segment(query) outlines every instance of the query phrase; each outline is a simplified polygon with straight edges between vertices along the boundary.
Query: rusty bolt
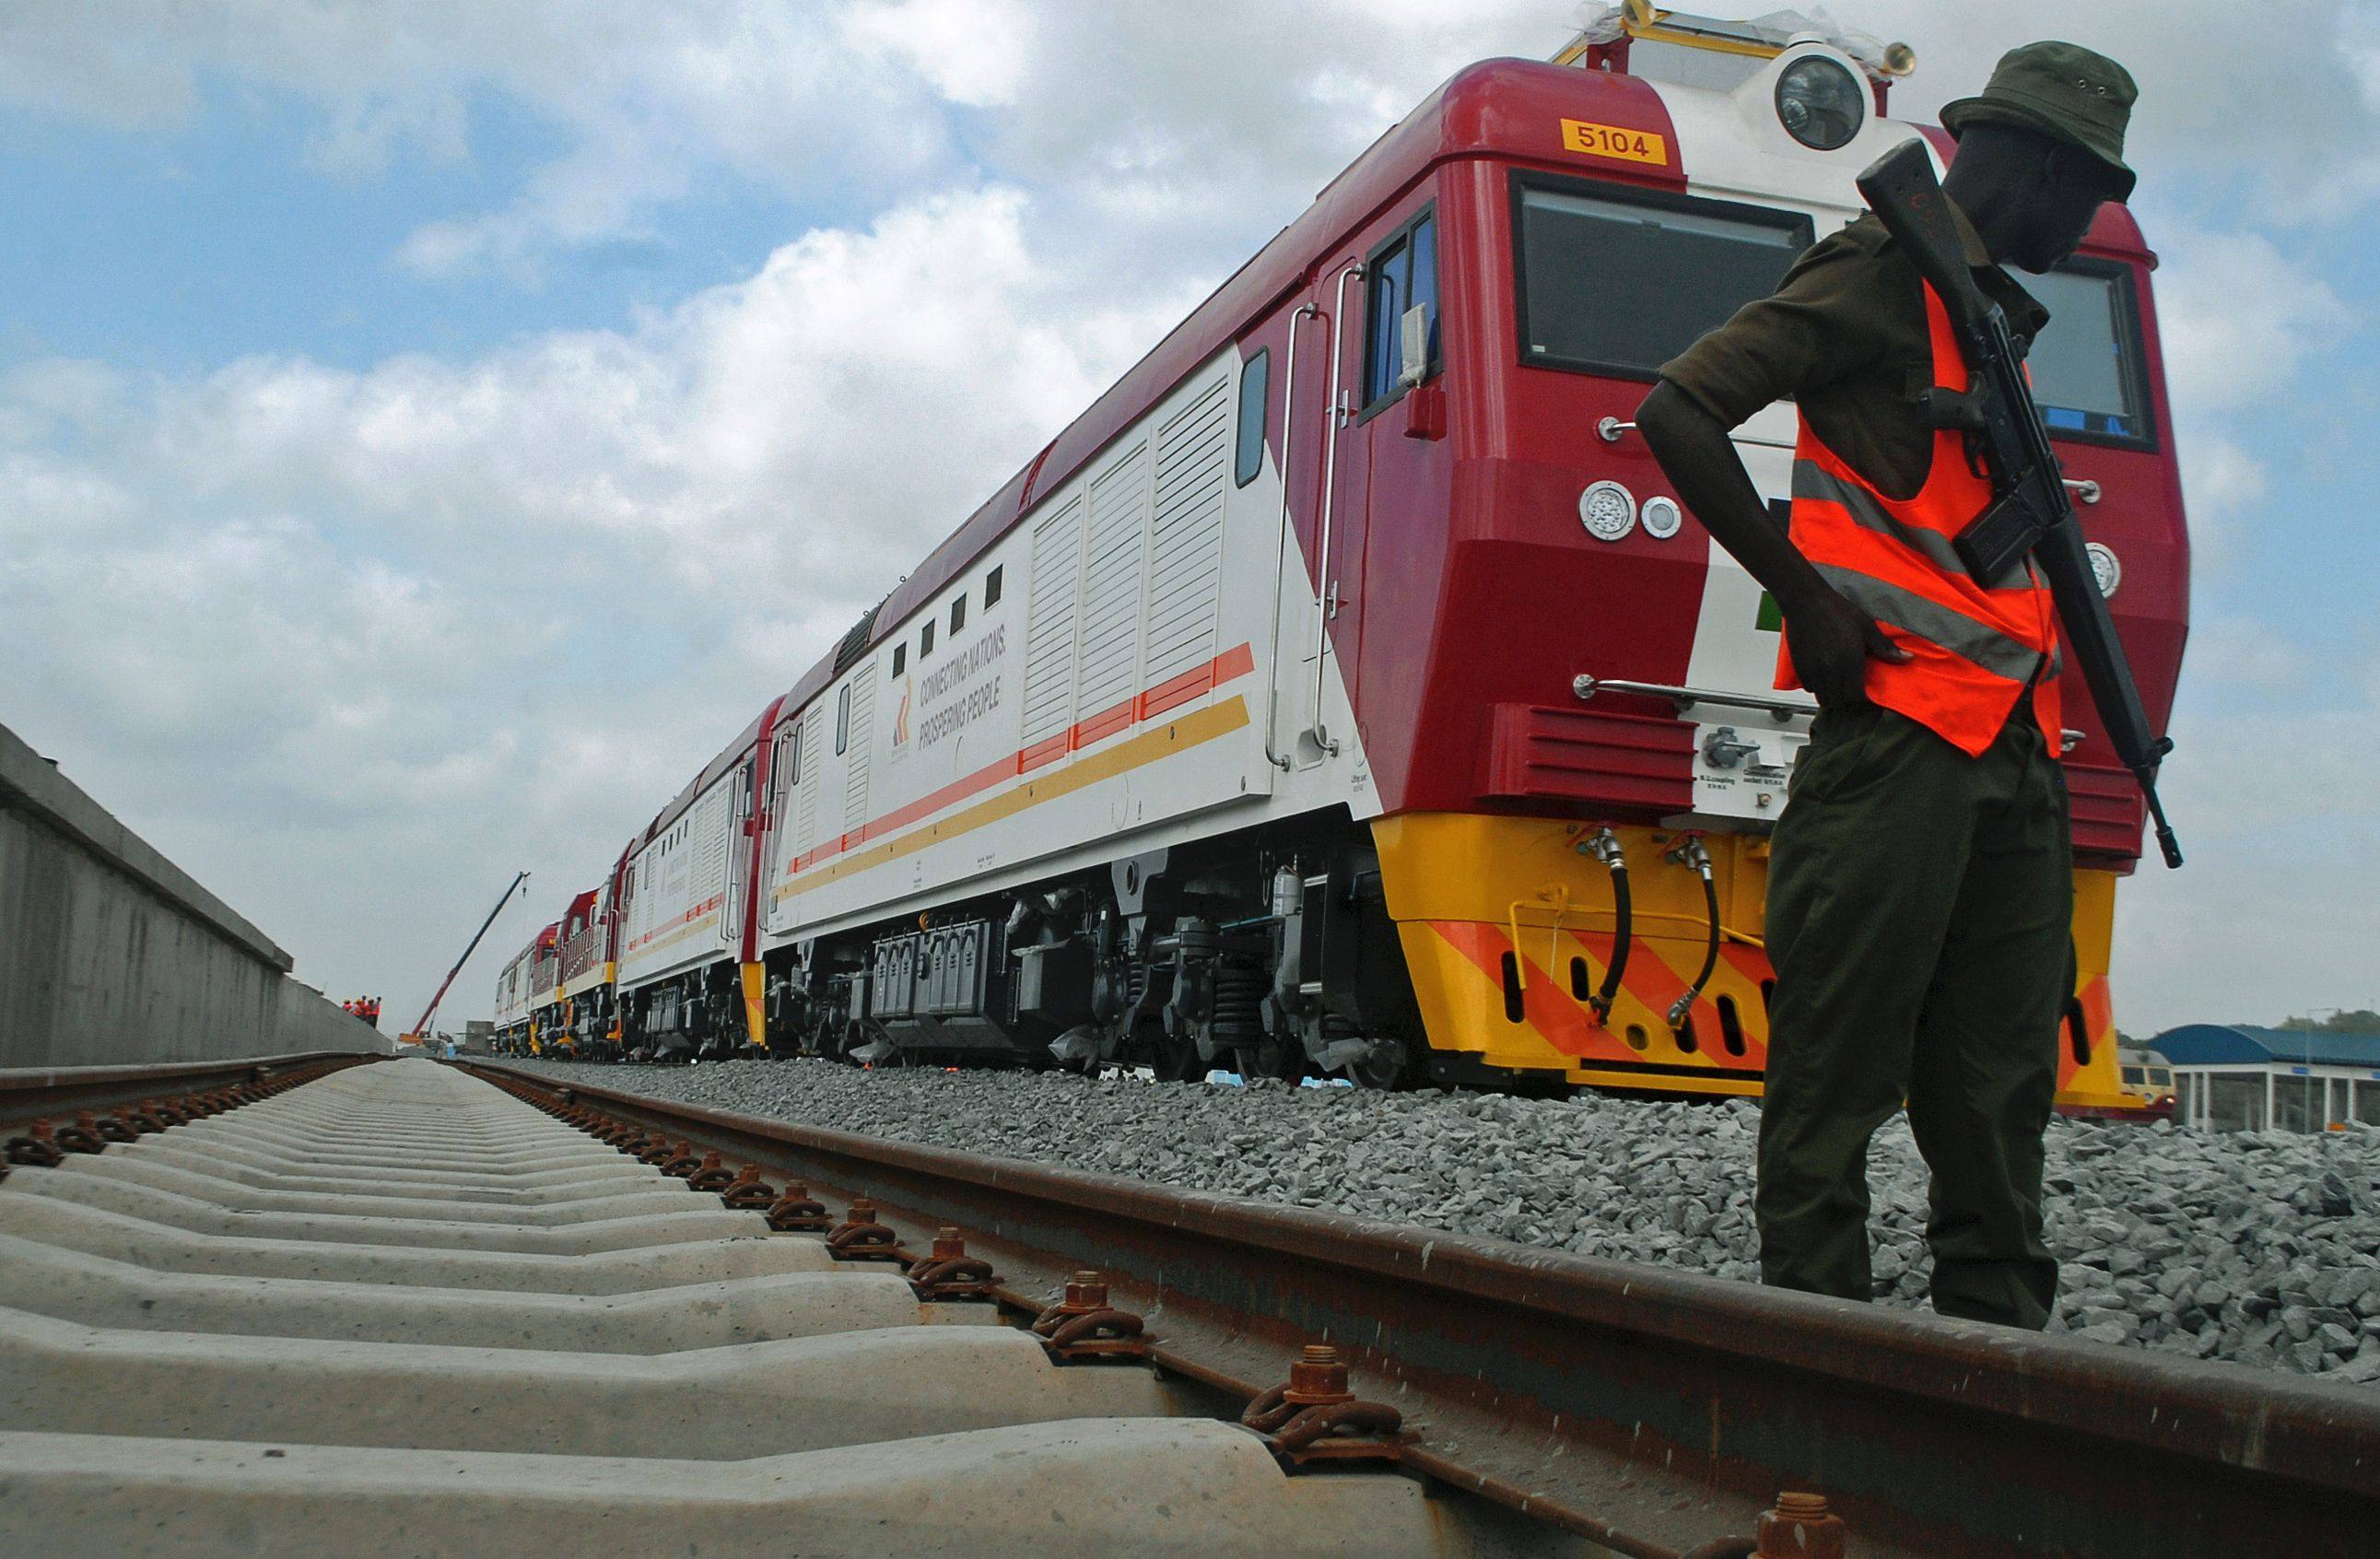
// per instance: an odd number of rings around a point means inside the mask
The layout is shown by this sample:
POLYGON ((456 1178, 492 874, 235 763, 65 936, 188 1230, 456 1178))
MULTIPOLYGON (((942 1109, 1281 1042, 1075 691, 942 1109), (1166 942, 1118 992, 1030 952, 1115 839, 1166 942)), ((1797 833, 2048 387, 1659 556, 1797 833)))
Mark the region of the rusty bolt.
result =
POLYGON ((879 1221, 873 1202, 864 1197, 852 1201, 844 1222, 828 1233, 827 1244, 830 1254, 837 1260, 861 1260, 888 1261, 895 1259, 894 1246, 898 1237, 892 1229, 879 1221))
POLYGON ((1347 1367, 1332 1346, 1327 1344, 1306 1345, 1299 1360, 1292 1364, 1290 1382, 1283 1395, 1283 1400, 1303 1406, 1333 1404, 1354 1400, 1347 1367))
POLYGON ((42 1167, 54 1167, 62 1162, 65 1151, 55 1139, 48 1121, 37 1119, 30 1124, 23 1135, 8 1139, 5 1149, 7 1163, 42 1167))
POLYGON ((1307 1345, 1291 1367, 1289 1382, 1265 1392, 1250 1402, 1240 1422, 1265 1436, 1274 1454, 1294 1466, 1316 1460, 1396 1461, 1402 1454, 1400 1410, 1383 1404, 1359 1401, 1351 1390, 1347 1367, 1333 1346, 1307 1345))
POLYGON ((1111 1308, 1109 1285, 1099 1272, 1085 1270, 1073 1273, 1064 1285, 1063 1298, 1041 1310, 1031 1328, 1055 1358, 1064 1361, 1096 1358, 1128 1359, 1145 1358, 1149 1347, 1141 1316, 1111 1308))
POLYGON ((103 1151, 106 1142, 98 1130, 91 1112, 79 1112, 75 1123, 56 1128, 54 1137, 56 1146, 67 1151, 82 1153, 97 1153, 103 1151))
POLYGON ((717 1192, 726 1205, 733 1209, 747 1211, 765 1211, 777 1204, 777 1194, 761 1177, 759 1164, 747 1163, 737 1175, 717 1192))
POLYGON ((968 1255, 958 1229, 946 1225, 939 1230, 928 1256, 913 1263, 908 1276, 921 1297, 939 1300, 989 1297, 995 1273, 989 1262, 968 1255))
POLYGON ((794 1183, 788 1185, 780 1198, 768 1207, 766 1216, 771 1229, 779 1232, 827 1232, 833 1226, 824 1206, 811 1199, 805 1185, 794 1183))
POLYGON ((1756 1528, 1758 1559, 1841 1559, 1845 1552, 1845 1527, 1841 1519, 1831 1513, 1823 1495, 1803 1492, 1781 1492, 1775 1508, 1760 1516, 1756 1528))

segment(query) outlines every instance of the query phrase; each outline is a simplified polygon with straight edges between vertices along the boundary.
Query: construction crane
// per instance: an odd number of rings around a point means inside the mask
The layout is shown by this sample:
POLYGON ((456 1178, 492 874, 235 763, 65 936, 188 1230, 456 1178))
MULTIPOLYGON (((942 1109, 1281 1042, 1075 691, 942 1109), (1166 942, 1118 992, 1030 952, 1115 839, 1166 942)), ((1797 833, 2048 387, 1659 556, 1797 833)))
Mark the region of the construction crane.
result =
POLYGON ((400 1042, 419 1044, 424 1042, 429 1033, 431 1017, 457 975, 504 908, 528 880, 529 872, 522 869, 504 891, 463 951, 411 1030, 399 1036, 400 1042))

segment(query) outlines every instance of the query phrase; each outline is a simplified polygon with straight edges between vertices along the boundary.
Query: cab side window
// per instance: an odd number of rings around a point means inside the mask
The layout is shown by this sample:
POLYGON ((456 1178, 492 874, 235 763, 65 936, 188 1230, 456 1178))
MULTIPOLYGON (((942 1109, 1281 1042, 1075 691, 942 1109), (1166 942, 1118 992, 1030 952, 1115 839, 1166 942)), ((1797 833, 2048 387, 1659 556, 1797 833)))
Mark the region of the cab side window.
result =
POLYGON ((1243 366, 1239 399, 1234 477, 1237 486, 1245 487, 1262 469, 1269 422, 1269 347, 1257 351, 1243 366))
POLYGON ((1427 323, 1426 378, 1442 368, 1434 208, 1427 208, 1377 248, 1366 261, 1367 323, 1364 375, 1364 404, 1366 410, 1401 393, 1402 317, 1410 309, 1422 307, 1427 323))

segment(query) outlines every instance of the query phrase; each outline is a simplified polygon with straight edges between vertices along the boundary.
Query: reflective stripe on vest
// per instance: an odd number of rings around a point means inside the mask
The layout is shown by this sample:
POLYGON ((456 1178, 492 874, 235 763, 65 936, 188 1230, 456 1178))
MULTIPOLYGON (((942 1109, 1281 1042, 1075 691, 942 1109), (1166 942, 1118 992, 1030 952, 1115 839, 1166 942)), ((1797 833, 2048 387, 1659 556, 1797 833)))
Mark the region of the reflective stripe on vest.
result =
MULTIPOLYGON (((1993 500, 1990 482, 1969 467, 1961 434, 1951 429, 1934 433, 1925 481, 1911 499, 1888 498, 1819 440, 1803 419, 1794 455, 1791 532, 1795 544, 1837 591, 1880 624, 1888 639, 1911 655, 1907 664, 1868 660, 1863 687, 1869 700, 1916 720, 1973 756, 1989 747, 2031 684, 2034 720, 2054 745, 2060 714, 2058 681, 2062 667, 2050 594, 2029 559, 1988 588, 1975 584, 1956 554, 1951 539, 1993 500)), ((1938 298, 1925 287, 1936 387, 1963 393, 1969 377, 1938 298)), ((1793 688, 1789 623, 1776 685, 1793 688)))

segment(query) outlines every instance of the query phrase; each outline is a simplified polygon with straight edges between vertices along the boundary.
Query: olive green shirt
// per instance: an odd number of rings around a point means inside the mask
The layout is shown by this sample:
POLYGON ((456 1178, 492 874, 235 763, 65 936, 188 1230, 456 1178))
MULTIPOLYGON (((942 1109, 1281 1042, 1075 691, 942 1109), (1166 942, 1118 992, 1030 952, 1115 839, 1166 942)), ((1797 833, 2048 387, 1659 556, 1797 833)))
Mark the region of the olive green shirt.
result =
MULTIPOLYGON (((1659 373, 1730 429, 1775 401, 1792 398, 1815 436, 1876 489, 1893 499, 1912 496, 1923 485, 1930 461, 1933 430, 1919 414, 1913 396, 1933 384, 1932 347, 1918 274, 1876 219, 1869 213, 1814 245, 1791 265, 1773 296, 1749 304, 1662 367, 1659 373)), ((2028 344, 2048 319, 2047 311, 1990 259, 1968 220, 1952 206, 1953 216, 1979 286, 2002 308, 2021 345, 2028 344)))

